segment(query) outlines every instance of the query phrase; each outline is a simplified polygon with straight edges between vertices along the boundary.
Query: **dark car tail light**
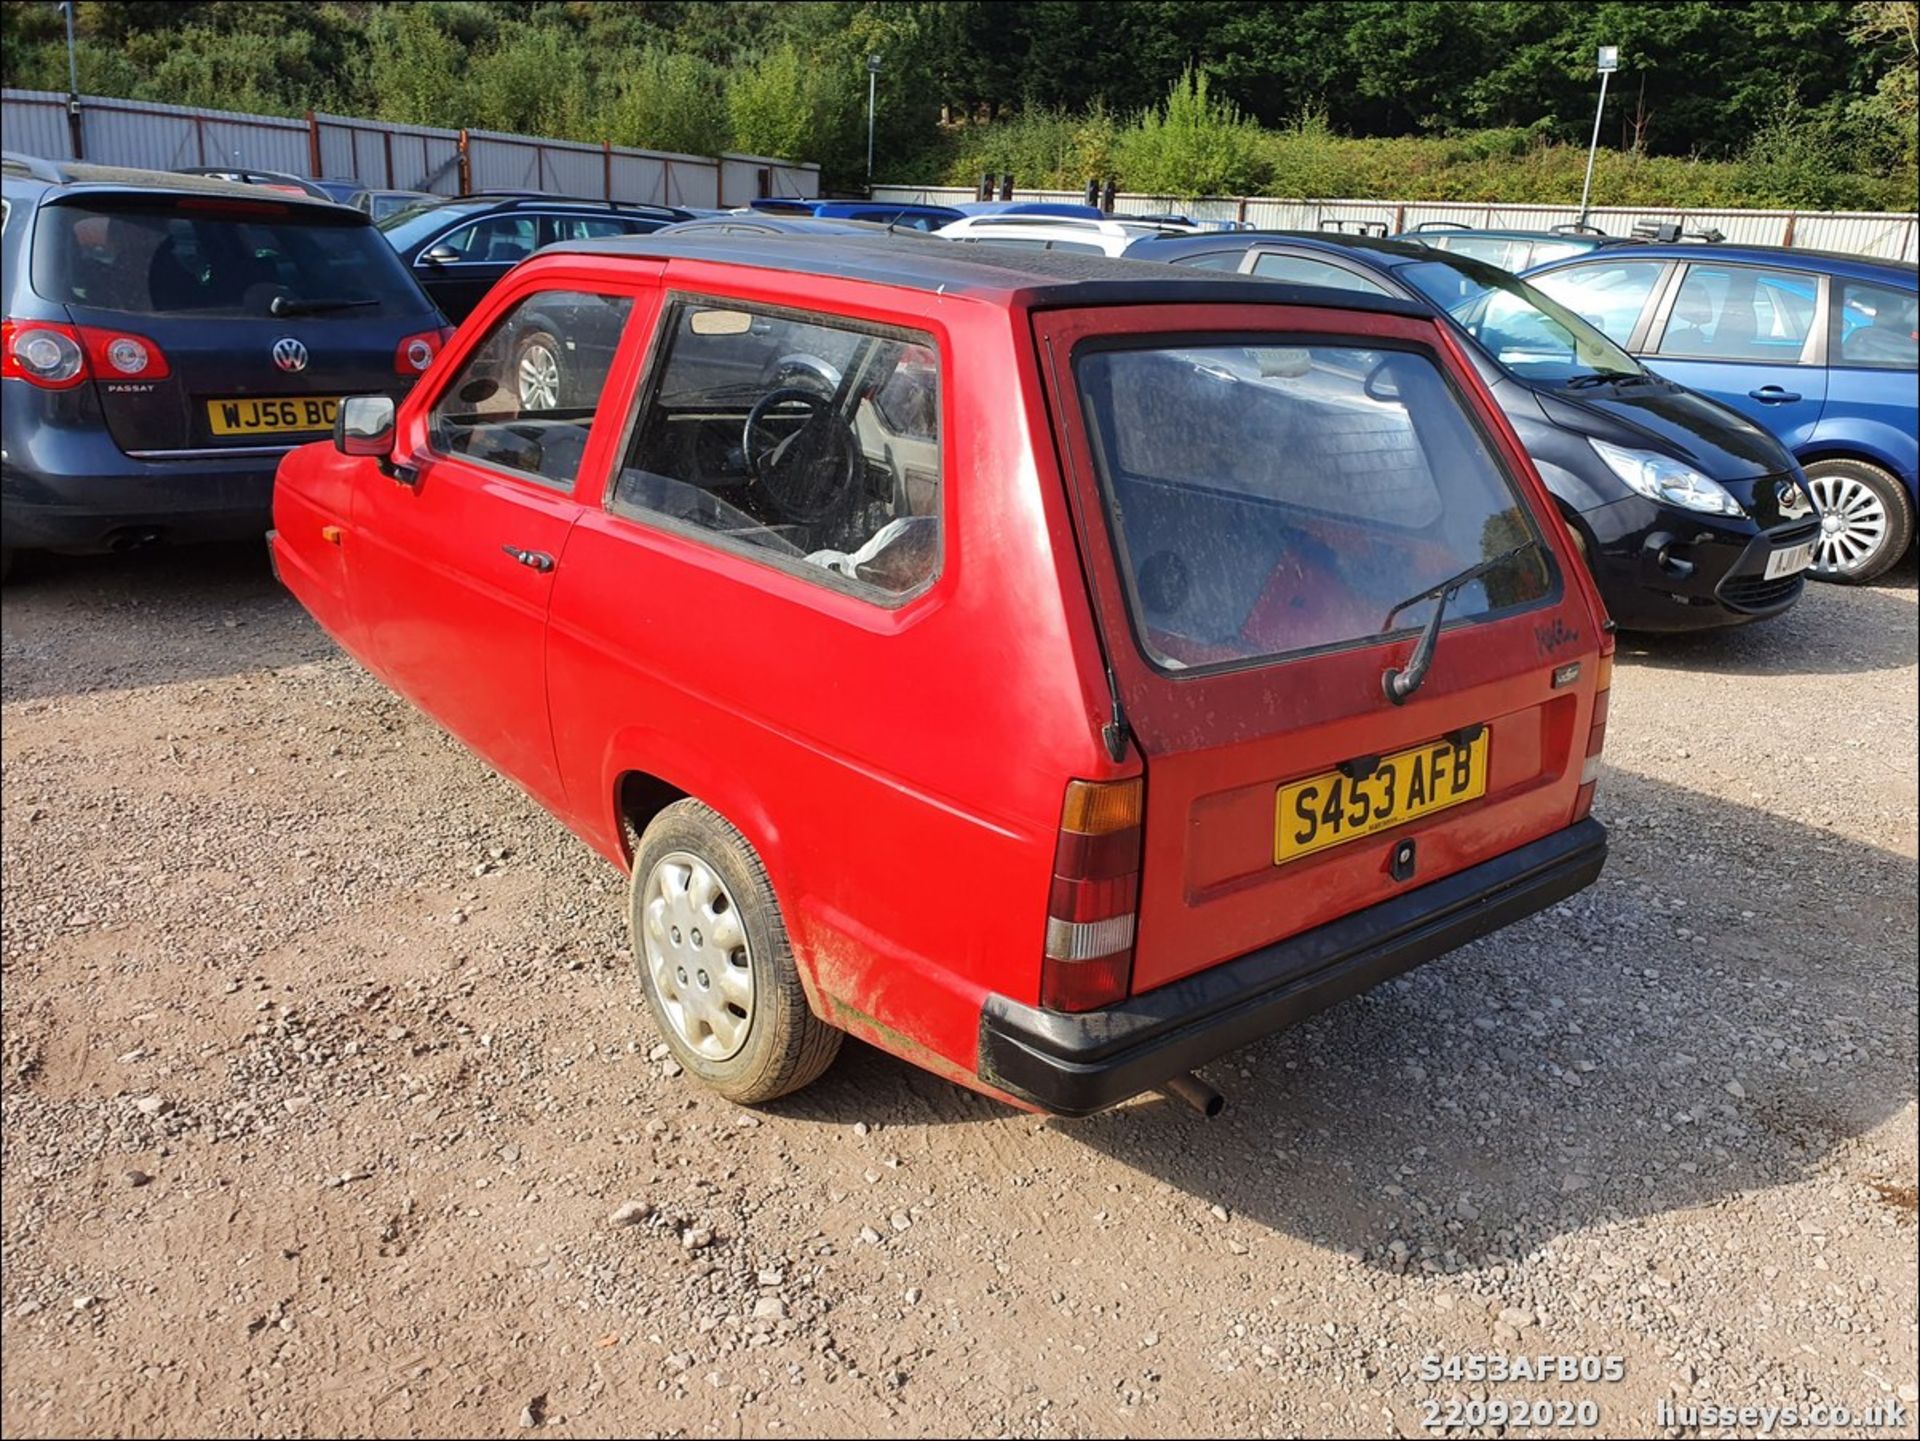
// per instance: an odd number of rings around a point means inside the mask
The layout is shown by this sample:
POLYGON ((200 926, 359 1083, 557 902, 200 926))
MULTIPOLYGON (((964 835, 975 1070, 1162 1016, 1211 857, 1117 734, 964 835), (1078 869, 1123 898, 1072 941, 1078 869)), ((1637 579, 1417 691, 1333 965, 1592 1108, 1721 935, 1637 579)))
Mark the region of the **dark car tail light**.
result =
POLYGON ((1610 691, 1614 665, 1614 654, 1611 648, 1600 656, 1596 667, 1597 682, 1596 693, 1581 775, 1581 783, 1576 796, 1573 820, 1578 821, 1587 817, 1591 810, 1604 746, 1610 702, 1610 691))
POLYGON ((96 378, 109 381, 116 378, 154 380, 166 378, 170 373, 170 367, 160 347, 148 337, 127 331, 90 327, 76 327, 96 378))
POLYGON ((438 327, 404 337, 397 345, 394 356, 395 374, 412 377, 424 374, 452 332, 449 327, 438 327))
POLYGON ((1041 1007, 1064 1011, 1085 1011, 1125 999, 1130 986, 1140 875, 1144 786, 1140 778, 1111 782, 1070 781, 1064 800, 1051 889, 1039 998, 1041 1007))
POLYGON ((88 378, 87 356, 79 328, 70 325, 40 321, 15 321, 10 319, 0 322, 0 377, 20 379, 43 389, 60 390, 76 387, 88 378))

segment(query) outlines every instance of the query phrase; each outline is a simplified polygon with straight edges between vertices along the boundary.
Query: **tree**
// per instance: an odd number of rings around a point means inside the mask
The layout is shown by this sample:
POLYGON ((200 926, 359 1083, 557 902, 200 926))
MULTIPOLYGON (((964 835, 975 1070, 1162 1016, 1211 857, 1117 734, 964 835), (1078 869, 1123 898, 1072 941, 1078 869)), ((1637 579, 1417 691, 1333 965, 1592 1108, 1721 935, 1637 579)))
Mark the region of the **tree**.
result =
POLYGON ((1855 101, 1855 112, 1879 133, 1880 138, 1898 162, 1910 167, 1916 163, 1916 122, 1920 117, 1917 93, 1920 77, 1920 5, 1914 0, 1868 0, 1854 6, 1848 37, 1861 48, 1878 51, 1887 56, 1887 67, 1877 80, 1873 94, 1855 101))

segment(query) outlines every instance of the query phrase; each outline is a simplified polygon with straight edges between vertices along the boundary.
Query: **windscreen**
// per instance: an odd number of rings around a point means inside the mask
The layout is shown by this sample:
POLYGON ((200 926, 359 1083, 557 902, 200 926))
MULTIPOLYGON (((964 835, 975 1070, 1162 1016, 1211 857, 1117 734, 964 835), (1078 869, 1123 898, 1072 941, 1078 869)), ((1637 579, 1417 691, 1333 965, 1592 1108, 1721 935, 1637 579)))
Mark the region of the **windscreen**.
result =
POLYGON ((1524 281, 1494 267, 1463 260, 1435 261, 1407 264, 1394 272, 1451 316, 1502 367, 1526 379, 1556 384, 1588 377, 1645 374, 1639 363, 1592 325, 1524 281))
MULTIPOLYGON (((1351 347, 1223 343, 1159 348, 1083 350, 1074 365, 1136 631, 1151 661, 1170 670, 1237 664, 1364 642, 1425 622, 1433 603, 1402 604, 1468 569, 1538 538, 1530 515, 1434 362, 1419 352, 1351 347)), ((1447 606, 1449 623, 1529 604, 1550 592, 1550 564, 1537 544, 1464 586, 1447 606)))
POLYGON ((404 251, 465 215, 478 213, 487 208, 487 203, 458 204, 441 201, 427 201, 405 207, 378 221, 378 228, 395 251, 404 251))
POLYGON ((410 316, 428 313, 427 303, 390 247, 357 212, 263 202, 199 198, 148 200, 133 203, 55 204, 41 208, 34 250, 34 287, 43 297, 64 304, 133 314, 272 315, 275 299, 315 307, 316 317, 410 316))

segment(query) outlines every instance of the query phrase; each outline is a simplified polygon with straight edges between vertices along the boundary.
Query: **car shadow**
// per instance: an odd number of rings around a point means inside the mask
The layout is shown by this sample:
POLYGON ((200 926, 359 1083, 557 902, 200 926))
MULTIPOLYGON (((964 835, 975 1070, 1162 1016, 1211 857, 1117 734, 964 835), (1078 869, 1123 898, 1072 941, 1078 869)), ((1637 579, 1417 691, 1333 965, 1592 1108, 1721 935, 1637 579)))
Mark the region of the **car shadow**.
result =
POLYGON ((170 548, 88 557, 22 556, 0 607, 0 697, 9 703, 215 677, 300 663, 333 654, 335 647, 272 576, 262 542, 170 548), (246 627, 253 631, 246 646, 235 646, 233 632, 246 627))
POLYGON ((1912 664, 1916 652, 1915 563, 1911 557, 1874 583, 1858 587, 1809 582, 1799 602, 1782 616, 1737 627, 1699 632, 1667 633, 1623 632, 1617 637, 1621 659, 1662 669, 1731 675, 1801 675, 1838 674, 1898 669, 1912 664))
MULTIPOLYGON (((1156 1094, 1089 1118, 1047 1120, 1045 1127, 1144 1176, 1261 1225, 1351 1255, 1380 1270, 1449 1274, 1511 1259, 1585 1228, 1703 1206, 1822 1173, 1838 1151, 1856 1168, 1873 1150, 1850 1145, 1915 1102, 1915 860, 1644 776, 1609 771, 1607 810, 1617 817, 1609 866, 1598 885, 1563 904, 1203 1068, 1201 1076, 1227 1096, 1227 1110, 1213 1121, 1156 1094), (1714 882, 1688 890, 1674 879, 1678 863, 1714 882)), ((864 1047, 851 1047, 829 1076, 778 1108, 799 1118, 886 1126, 1021 1121, 1013 1111, 864 1047)), ((1874 1181, 1907 1187, 1912 1176, 1849 1175, 1872 1200, 1874 1181)))

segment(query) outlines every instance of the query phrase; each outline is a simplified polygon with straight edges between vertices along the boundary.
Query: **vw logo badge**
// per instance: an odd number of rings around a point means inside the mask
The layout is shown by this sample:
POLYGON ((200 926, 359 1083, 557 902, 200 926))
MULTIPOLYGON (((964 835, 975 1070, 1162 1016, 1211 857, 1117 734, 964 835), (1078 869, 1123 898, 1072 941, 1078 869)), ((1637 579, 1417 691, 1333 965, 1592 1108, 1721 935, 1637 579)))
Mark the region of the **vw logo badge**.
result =
POLYGON ((307 348, 298 339, 286 337, 276 341, 271 350, 272 359, 277 367, 284 372, 295 373, 302 371, 307 367, 309 359, 307 348))

